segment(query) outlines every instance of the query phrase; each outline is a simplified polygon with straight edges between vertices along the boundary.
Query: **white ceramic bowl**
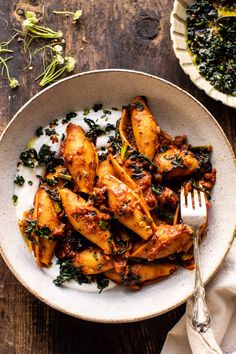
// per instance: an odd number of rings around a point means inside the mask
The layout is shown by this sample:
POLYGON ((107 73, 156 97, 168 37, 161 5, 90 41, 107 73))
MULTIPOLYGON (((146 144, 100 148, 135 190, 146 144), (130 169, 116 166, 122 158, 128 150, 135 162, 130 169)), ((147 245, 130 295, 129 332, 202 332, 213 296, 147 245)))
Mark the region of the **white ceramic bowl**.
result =
POLYGON ((43 126, 53 119, 61 116, 69 112, 89 107, 95 103, 102 102, 105 107, 114 106, 119 107, 130 102, 135 95, 147 95, 149 106, 162 128, 172 134, 187 134, 191 143, 195 145, 201 145, 212 144, 214 148, 213 163, 218 172, 216 185, 214 189, 209 219, 209 230, 201 245, 201 259, 204 283, 210 279, 219 267, 230 247, 233 238, 236 209, 236 191, 234 187, 236 178, 235 162, 232 150, 223 132, 217 123, 207 110, 190 95, 171 83, 150 75, 132 71, 114 69, 82 73, 63 80, 39 93, 21 108, 12 120, 5 131, 0 142, 0 178, 1 182, 0 199, 0 245, 3 258, 17 279, 32 293, 47 304, 63 312, 83 319, 100 322, 126 322, 146 319, 166 312, 183 303, 192 293, 194 280, 193 272, 181 268, 173 275, 158 283, 145 287, 140 291, 131 291, 127 289, 117 287, 99 294, 82 292, 69 288, 55 287, 50 277, 43 271, 37 267, 33 258, 26 246, 19 231, 14 207, 12 203, 12 197, 14 188, 13 181, 19 154, 38 126, 43 126))
POLYGON ((199 88, 205 91, 207 95, 216 100, 220 101, 226 105, 231 107, 236 108, 236 98, 231 95, 225 94, 215 89, 213 85, 210 84, 210 82, 203 78, 199 73, 198 67, 193 63, 193 58, 187 48, 187 44, 186 37, 187 39, 186 28, 186 20, 187 16, 186 11, 193 3, 196 0, 174 0, 173 10, 171 14, 171 30, 170 28, 172 43, 173 41, 173 48, 176 56, 179 60, 180 65, 186 74, 188 74, 192 82, 199 88))

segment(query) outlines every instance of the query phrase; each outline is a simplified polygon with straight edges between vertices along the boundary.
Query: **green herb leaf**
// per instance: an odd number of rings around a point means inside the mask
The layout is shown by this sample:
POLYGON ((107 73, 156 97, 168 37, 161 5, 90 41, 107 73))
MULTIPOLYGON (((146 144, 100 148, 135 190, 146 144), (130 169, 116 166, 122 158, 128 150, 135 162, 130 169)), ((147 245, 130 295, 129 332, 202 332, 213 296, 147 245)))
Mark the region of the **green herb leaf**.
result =
POLYGON ((94 112, 96 112, 102 109, 103 106, 100 102, 99 104, 95 104, 93 107, 94 112))
POLYGON ((105 126, 105 131, 108 132, 112 130, 115 130, 116 129, 114 125, 109 123, 108 123, 106 127, 105 126))
POLYGON ((37 128, 35 132, 35 135, 38 137, 42 136, 44 134, 42 125, 41 127, 37 128))
POLYGON ((109 280, 104 278, 103 276, 99 274, 99 276, 98 274, 96 278, 97 284, 97 288, 100 290, 99 293, 100 294, 104 288, 108 287, 109 283, 109 280))
POLYGON ((75 267, 70 260, 58 260, 57 264, 60 264, 60 273, 54 281, 53 279, 53 283, 57 286, 61 286, 65 281, 74 280, 80 284, 86 283, 90 283, 89 278, 82 274, 81 269, 81 267, 75 267))
POLYGON ((25 180, 23 176, 17 175, 16 176, 14 182, 16 185, 23 186, 25 182, 25 180))
POLYGON ((90 109, 87 107, 86 107, 83 112, 83 116, 84 114, 85 116, 89 114, 90 113, 90 109))
POLYGON ((32 148, 30 148, 24 151, 20 154, 20 160, 22 161, 23 165, 28 167, 33 168, 37 165, 37 158, 38 158, 36 150, 32 148))
POLYGON ((18 200, 18 196, 14 194, 12 198, 13 202, 13 203, 16 207, 18 200))
POLYGON ((100 128, 101 127, 92 120, 88 118, 84 118, 85 123, 86 122, 90 129, 86 134, 87 137, 91 139, 96 140, 97 137, 103 134, 104 134, 104 130, 100 128))
POLYGON ((54 176, 53 179, 46 178, 42 178, 41 181, 41 183, 46 184, 49 186, 56 186, 58 183, 58 178, 54 176))
POLYGON ((71 119, 76 117, 78 115, 74 112, 71 112, 67 114, 65 118, 62 119, 62 124, 64 124, 68 123, 71 119))
POLYGON ((106 231, 107 230, 109 225, 108 224, 107 222, 103 220, 99 220, 98 223, 99 227, 104 231, 106 231))
POLYGON ((52 241, 54 238, 50 235, 52 235, 52 232, 50 228, 46 226, 44 226, 35 230, 35 234, 36 236, 45 238, 50 241, 52 241))
POLYGON ((106 109, 103 109, 103 112, 106 116, 107 114, 111 115, 111 111, 106 109))

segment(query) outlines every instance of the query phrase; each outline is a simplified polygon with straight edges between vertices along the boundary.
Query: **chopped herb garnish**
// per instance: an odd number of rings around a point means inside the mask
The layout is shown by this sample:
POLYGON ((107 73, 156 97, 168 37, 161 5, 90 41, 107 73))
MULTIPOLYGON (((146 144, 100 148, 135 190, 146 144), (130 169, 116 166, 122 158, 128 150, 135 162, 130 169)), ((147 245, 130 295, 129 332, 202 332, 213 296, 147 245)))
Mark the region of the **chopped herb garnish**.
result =
POLYGON ((38 156, 38 161, 41 166, 46 166, 50 161, 51 163, 52 159, 56 153, 56 151, 51 151, 51 149, 49 145, 43 144, 39 151, 38 156))
POLYGON ((93 107, 94 112, 96 112, 102 109, 103 106, 100 102, 99 104, 95 104, 93 107))
POLYGON ((46 192, 47 192, 52 200, 59 203, 61 202, 60 197, 58 190, 59 189, 50 190, 49 188, 45 187, 46 192))
POLYGON ((15 178, 14 183, 20 186, 23 186, 25 182, 25 180, 23 176, 17 175, 15 178))
POLYGON ((118 108, 116 107, 112 107, 112 110, 117 111, 118 111, 118 108))
POLYGON ((100 274, 96 276, 97 288, 100 290, 99 293, 100 294, 104 288, 108 287, 109 283, 109 280, 104 278, 102 274, 100 274))
POLYGON ((56 186, 58 183, 58 178, 54 176, 53 179, 46 178, 42 178, 41 181, 41 183, 46 184, 49 186, 56 186))
POLYGON ((25 221, 27 224, 27 226, 25 230, 24 231, 28 240, 35 244, 39 244, 38 243, 35 238, 35 234, 37 226, 37 221, 35 220, 25 220, 25 221))
POLYGON ((35 134, 38 138, 39 137, 43 135, 44 134, 43 129, 43 127, 40 127, 36 129, 35 134))
POLYGON ((207 191, 207 189, 203 187, 198 185, 196 181, 193 179, 192 178, 189 182, 193 185, 191 186, 196 189, 205 193, 207 197, 208 201, 209 200, 211 199, 211 195, 209 191, 208 189, 207 191))
POLYGON ((13 203, 16 207, 18 200, 18 196, 14 194, 12 198, 13 202, 13 203))
POLYGON ((196 159, 198 160, 200 168, 207 172, 211 172, 212 168, 212 164, 211 164, 210 160, 212 149, 213 148, 209 145, 210 146, 207 146, 191 147, 191 149, 190 149, 193 153, 196 159))
POLYGON ((154 192, 159 196, 162 194, 165 188, 164 186, 160 185, 154 185, 153 183, 152 187, 152 191, 154 192))
POLYGON ((124 161, 125 161, 126 157, 126 154, 128 149, 128 145, 126 144, 127 143, 123 144, 120 152, 121 160, 124 161))
POLYGON ((90 113, 90 109, 87 107, 86 107, 83 112, 83 116, 84 114, 85 116, 89 114, 90 113))
POLYGON ((22 161, 23 165, 27 167, 34 168, 37 164, 37 153, 35 149, 31 148, 28 149, 24 151, 20 154, 20 160, 22 161))
POLYGON ((72 179, 71 175, 63 173, 59 173, 58 176, 58 177, 66 180, 71 181, 72 179))
POLYGON ((106 231, 108 228, 108 223, 107 222, 103 220, 99 220, 98 223, 99 227, 104 231, 106 231))
POLYGON ((157 211, 158 218, 161 220, 163 220, 170 224, 173 224, 174 218, 175 210, 172 210, 172 208, 166 206, 165 209, 162 209, 158 208, 157 211))
POLYGON ((110 136, 108 140, 109 145, 112 151, 112 154, 120 153, 122 141, 121 143, 121 140, 117 130, 115 132, 115 136, 110 136))
POLYGON ((180 167, 186 169, 187 167, 188 166, 184 165, 184 161, 182 157, 179 155, 164 155, 164 157, 166 160, 170 160, 172 165, 174 165, 176 167, 180 167))
POLYGON ((76 117, 78 115, 74 112, 71 112, 67 114, 65 118, 62 119, 62 124, 64 124, 68 123, 71 119, 76 117))
POLYGON ((57 264, 61 265, 60 266, 60 273, 54 281, 53 279, 53 283, 57 286, 61 286, 65 281, 74 280, 80 284, 87 283, 88 283, 90 282, 89 278, 82 274, 81 269, 81 267, 75 267, 70 260, 58 260, 57 264))
POLYGON ((146 161, 151 165, 155 167, 157 166, 153 163, 153 161, 143 154, 138 152, 137 150, 132 150, 130 154, 129 154, 127 158, 140 158, 144 160, 145 161, 146 161))
POLYGON ((65 137, 65 136, 64 132, 61 137, 61 141, 64 141, 65 137))
POLYGON ((105 115, 109 114, 107 115, 111 115, 111 111, 106 109, 103 109, 103 112, 105 115))
POLYGON ((25 221, 27 222, 27 226, 25 230, 25 232, 27 235, 28 236, 32 234, 33 233, 35 233, 37 225, 37 221, 35 220, 32 221, 30 220, 25 221))
POLYGON ((54 120, 50 122, 50 125, 49 123, 50 128, 52 128, 56 126, 58 126, 58 119, 54 119, 54 120))
POLYGON ((105 153, 100 153, 99 155, 98 153, 99 161, 105 161, 107 158, 107 154, 105 153))
POLYGON ((44 166, 45 166, 48 172, 53 172, 55 171, 55 167, 59 165, 62 165, 64 161, 63 160, 62 158, 57 158, 55 157, 56 151, 51 151, 51 149, 49 145, 43 144, 39 151, 38 156, 38 161, 39 165, 44 166))
POLYGON ((137 274, 132 273, 131 268, 130 268, 127 274, 123 275, 122 276, 122 283, 126 286, 134 285, 135 284, 139 283, 141 279, 139 275, 137 274))
POLYGON ((131 108, 132 107, 137 110, 139 111, 143 111, 144 109, 144 107, 142 103, 138 101, 136 102, 131 104, 131 108))
POLYGON ((105 126, 105 131, 108 132, 112 130, 115 130, 116 129, 114 125, 109 123, 108 123, 106 127, 105 126))
POLYGON ((184 167, 183 160, 184 159, 180 156, 176 156, 171 162, 174 166, 179 167, 184 167))
POLYGON ((57 135, 57 133, 55 129, 53 128, 49 129, 51 128, 46 128, 44 131, 47 137, 48 136, 57 135))
POLYGON ((42 228, 37 227, 37 220, 27 220, 27 226, 25 230, 25 233, 30 241, 33 239, 32 234, 39 237, 43 237, 49 240, 52 240, 53 238, 49 236, 53 233, 49 227, 45 226, 41 227, 42 228))
POLYGON ((97 137, 103 134, 104 134, 104 130, 100 128, 100 126, 93 121, 94 120, 88 118, 84 118, 85 123, 86 122, 90 129, 86 134, 87 137, 93 140, 96 140, 97 137))
POLYGON ((169 148, 165 145, 162 145, 158 147, 158 151, 161 153, 165 153, 168 149, 169 148))
POLYGON ((51 237, 52 232, 50 228, 46 226, 44 226, 35 230, 35 234, 36 236, 45 238, 50 241, 54 240, 53 239, 52 235, 51 237))
POLYGON ((29 179, 28 183, 31 187, 33 184, 34 183, 30 180, 29 179))

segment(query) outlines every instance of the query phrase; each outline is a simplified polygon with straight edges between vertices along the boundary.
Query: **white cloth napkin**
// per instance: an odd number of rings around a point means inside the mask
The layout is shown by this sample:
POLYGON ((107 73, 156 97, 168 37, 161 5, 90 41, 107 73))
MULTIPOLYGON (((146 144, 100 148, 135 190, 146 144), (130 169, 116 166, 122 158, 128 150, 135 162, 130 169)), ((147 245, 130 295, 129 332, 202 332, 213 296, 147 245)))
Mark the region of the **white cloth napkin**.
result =
POLYGON ((217 274, 206 287, 206 301, 211 315, 212 323, 211 329, 204 334, 200 334, 195 331, 190 324, 189 318, 192 312, 192 299, 188 300, 185 314, 169 333, 163 347, 161 354, 232 354, 236 354, 236 240, 235 240, 230 251, 217 274))

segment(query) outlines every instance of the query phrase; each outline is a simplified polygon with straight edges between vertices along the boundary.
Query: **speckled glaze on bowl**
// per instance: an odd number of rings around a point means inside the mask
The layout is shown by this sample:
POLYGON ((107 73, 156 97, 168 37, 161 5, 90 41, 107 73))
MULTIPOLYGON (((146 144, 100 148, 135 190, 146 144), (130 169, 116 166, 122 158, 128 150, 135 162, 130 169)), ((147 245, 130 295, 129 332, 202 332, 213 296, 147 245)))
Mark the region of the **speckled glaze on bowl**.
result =
POLYGON ((193 63, 193 58, 187 48, 186 35, 186 16, 187 18, 186 9, 188 8, 193 4, 194 0, 174 0, 173 10, 171 14, 171 27, 170 31, 173 44, 173 48, 176 56, 179 60, 179 62, 183 70, 190 78, 193 83, 200 89, 204 90, 207 95, 216 100, 220 101, 226 105, 231 107, 236 108, 236 98, 231 95, 225 94, 215 89, 213 85, 202 76, 199 73, 198 67, 193 63))
POLYGON ((192 293, 194 281, 194 276, 193 272, 181 268, 173 275, 158 283, 150 285, 137 292, 117 287, 100 294, 81 292, 73 289, 54 286, 50 277, 38 267, 23 240, 18 227, 14 207, 12 203, 13 181, 19 154, 38 126, 43 126, 53 119, 75 110, 83 109, 101 101, 105 107, 114 106, 119 107, 130 102, 135 95, 146 95, 152 112, 162 128, 172 134, 187 134, 191 143, 195 145, 201 145, 212 144, 214 148, 213 163, 218 171, 217 180, 212 199, 212 206, 209 217, 209 230, 201 245, 201 259, 204 282, 208 281, 217 270, 228 251, 233 239, 236 209, 236 191, 234 187, 236 179, 236 170, 234 156, 226 137, 217 123, 207 110, 190 95, 171 83, 156 77, 138 72, 114 69, 82 73, 63 80, 44 90, 34 97, 19 110, 6 129, 0 141, 0 177, 1 181, 0 202, 0 243, 2 256, 12 272, 21 283, 32 293, 47 304, 58 310, 73 316, 87 320, 101 322, 128 322, 146 319, 166 312, 183 303, 192 293))

